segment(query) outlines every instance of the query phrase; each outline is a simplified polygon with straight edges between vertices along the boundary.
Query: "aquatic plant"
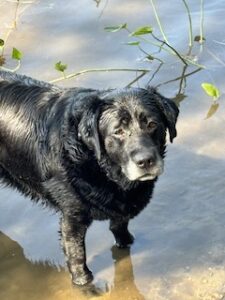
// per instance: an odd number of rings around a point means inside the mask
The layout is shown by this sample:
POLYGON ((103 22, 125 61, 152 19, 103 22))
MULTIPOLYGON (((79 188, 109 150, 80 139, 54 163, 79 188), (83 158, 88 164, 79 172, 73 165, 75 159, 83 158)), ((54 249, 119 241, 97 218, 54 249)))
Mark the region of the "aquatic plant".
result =
MULTIPOLYGON (((152 8, 161 37, 157 36, 152 26, 148 24, 131 30, 126 22, 118 25, 107 26, 103 29, 108 32, 115 33, 122 31, 128 32, 128 41, 124 42, 125 45, 131 47, 136 47, 144 55, 144 59, 150 63, 154 61, 158 62, 158 66, 154 67, 155 71, 154 72, 147 68, 112 68, 108 67, 104 68, 99 68, 87 69, 71 73, 66 72, 68 69, 68 65, 59 61, 54 64, 55 69, 63 75, 62 76, 51 81, 53 83, 72 78, 77 77, 84 74, 96 72, 133 72, 137 76, 126 86, 131 86, 147 74, 151 72, 151 76, 149 77, 148 84, 152 81, 156 74, 160 71, 162 66, 166 63, 160 56, 161 51, 164 51, 178 59, 183 65, 181 75, 166 82, 160 83, 158 86, 172 82, 178 81, 179 85, 178 92, 174 100, 178 105, 185 97, 184 90, 186 86, 186 78, 199 71, 205 68, 205 67, 196 61, 196 57, 191 54, 194 42, 198 42, 202 46, 205 40, 204 33, 204 0, 200 0, 199 34, 194 36, 193 30, 191 10, 186 0, 180 0, 183 2, 188 18, 188 49, 187 54, 181 53, 172 45, 166 34, 156 5, 155 0, 148 0, 152 8), (188 72, 189 66, 195 67, 190 72, 188 72), (147 47, 148 51, 145 49, 147 45, 152 47, 147 47)), ((22 4, 32 4, 34 1, 19 0, 15 0, 16 5, 15 8, 14 20, 3 38, 0 37, 0 68, 7 70, 9 69, 5 67, 6 61, 4 54, 8 39, 11 33, 16 29, 19 16, 19 6, 22 4)), ((11 53, 11 58, 17 62, 17 65, 9 71, 17 71, 20 67, 23 53, 14 46, 11 53)), ((213 90, 212 86, 206 86, 203 82, 202 87, 211 97, 216 97, 215 85, 213 90)), ((209 113, 209 116, 213 115, 218 108, 217 98, 213 100, 212 109, 209 113)), ((219 58, 208 50, 209 54, 218 61, 223 64, 219 58)), ((98 6, 101 1, 95 1, 98 6)))
POLYGON ((210 83, 202 83, 201 85, 206 94, 210 96, 213 102, 212 103, 207 113, 206 118, 207 119, 214 115, 218 109, 219 107, 218 99, 219 99, 221 94, 218 88, 214 85, 210 83))
POLYGON ((12 32, 17 28, 17 24, 19 15, 19 8, 20 4, 30 4, 34 2, 30 1, 15 0, 15 5, 16 3, 14 17, 12 22, 5 34, 4 38, 0 38, 0 66, 2 69, 14 72, 18 70, 19 69, 21 64, 21 60, 23 55, 21 51, 14 47, 13 48, 11 52, 11 58, 17 62, 16 68, 10 69, 4 67, 6 61, 4 53, 7 42, 12 32))

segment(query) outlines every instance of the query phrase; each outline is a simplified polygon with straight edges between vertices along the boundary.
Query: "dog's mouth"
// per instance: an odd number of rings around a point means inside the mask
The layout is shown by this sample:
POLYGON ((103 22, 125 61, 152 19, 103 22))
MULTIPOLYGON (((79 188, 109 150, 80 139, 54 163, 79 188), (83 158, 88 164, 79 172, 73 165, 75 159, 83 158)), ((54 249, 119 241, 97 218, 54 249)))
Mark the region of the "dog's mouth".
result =
POLYGON ((135 174, 130 175, 126 174, 126 177, 131 181, 148 181, 153 180, 163 173, 163 170, 162 169, 157 172, 144 174, 139 176, 135 176, 135 174))
POLYGON ((137 178, 136 180, 139 181, 143 181, 152 180, 156 178, 159 174, 146 174, 144 175, 143 175, 137 178))
POLYGON ((154 167, 149 169, 144 172, 138 168, 132 163, 131 165, 130 163, 130 167, 126 168, 122 168, 122 171, 127 178, 131 181, 148 181, 153 180, 157 177, 161 175, 163 172, 163 163, 160 163, 154 167))

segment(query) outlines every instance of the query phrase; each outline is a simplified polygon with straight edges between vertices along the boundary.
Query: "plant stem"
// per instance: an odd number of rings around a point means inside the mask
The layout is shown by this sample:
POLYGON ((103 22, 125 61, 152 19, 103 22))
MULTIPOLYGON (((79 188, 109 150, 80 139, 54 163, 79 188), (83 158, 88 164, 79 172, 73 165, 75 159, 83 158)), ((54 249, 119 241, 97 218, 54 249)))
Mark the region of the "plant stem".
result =
POLYGON ((17 25, 18 13, 19 6, 20 4, 20 0, 17 0, 16 4, 16 8, 15 13, 13 27, 14 25, 14 29, 16 29, 17 25))
MULTIPOLYGON (((14 18, 11 25, 8 30, 7 30, 3 39, 4 41, 4 45, 1 50, 0 56, 4 57, 4 53, 7 42, 12 32, 16 29, 19 17, 24 11, 26 8, 26 7, 22 10, 20 10, 20 15, 19 12, 20 4, 33 4, 34 2, 35 1, 30 1, 12 0, 6 0, 9 2, 15 3, 16 5, 14 16, 14 18)), ((2 67, 0 68, 6 70, 13 72, 17 71, 20 67, 21 63, 22 62, 18 61, 18 64, 16 68, 11 70, 6 68, 2 67)))
POLYGON ((156 88, 159 88, 160 86, 168 84, 179 80, 183 78, 181 77, 185 77, 186 78, 202 70, 202 68, 197 68, 199 69, 196 69, 193 71, 187 74, 180 76, 168 81, 166 81, 157 85, 156 88))
POLYGON ((155 60, 157 60, 161 63, 164 63, 162 60, 154 56, 152 55, 154 54, 150 54, 143 49, 139 44, 138 46, 139 50, 146 55, 146 58, 148 58, 148 56, 153 56, 151 57, 155 60))
MULTIPOLYGON (((152 45, 158 48, 160 48, 166 51, 168 51, 168 49, 161 47, 163 46, 159 44, 146 39, 147 38, 145 38, 141 36, 135 36, 136 38, 147 43, 152 45)), ((127 28, 124 29, 130 34, 133 33, 127 28)))
POLYGON ((161 47, 164 51, 166 49, 167 51, 168 52, 174 55, 175 56, 177 56, 184 64, 185 65, 189 64, 188 63, 193 65, 199 68, 205 68, 205 66, 199 64, 187 58, 182 56, 177 50, 170 45, 156 37, 153 33, 151 33, 154 38, 164 44, 172 50, 173 51, 169 51, 169 49, 168 49, 161 47))
POLYGON ((187 63, 185 59, 179 54, 177 50, 168 44, 167 43, 166 41, 163 41, 158 38, 152 33, 153 38, 160 42, 164 43, 164 45, 165 43, 167 47, 168 46, 175 54, 183 63, 183 64, 187 65, 187 63))
POLYGON ((162 64, 161 62, 155 71, 152 75, 150 79, 148 81, 148 86, 152 80, 153 80, 155 76, 159 71, 163 64, 163 61, 162 64))
POLYGON ((21 63, 21 62, 22 61, 18 60, 17 66, 13 69, 6 68, 2 66, 1 65, 0 69, 5 71, 16 72, 19 68, 20 70, 21 63))
POLYGON ((143 72, 133 80, 128 84, 127 83, 126 87, 130 87, 132 85, 140 79, 147 74, 147 72, 143 72))
MULTIPOLYGON (((186 64, 187 61, 188 63, 198 67, 199 68, 204 68, 204 66, 194 62, 191 60, 187 58, 182 57, 172 46, 166 43, 166 41, 163 41, 158 38, 152 33, 151 34, 158 42, 159 40, 161 44, 153 42, 141 36, 137 36, 135 37, 141 41, 145 42, 154 46, 169 53, 175 56, 177 56, 181 59, 184 64, 186 64), (162 46, 165 45, 169 48, 170 49, 168 49, 162 46)), ((131 32, 130 30, 126 28, 126 29, 130 34, 131 32)))
POLYGON ((199 42, 202 43, 204 42, 203 28, 204 24, 204 0, 200 0, 201 2, 201 9, 200 24, 200 38, 199 42))
POLYGON ((182 0, 187 11, 189 22, 189 46, 192 47, 193 45, 193 33, 192 22, 190 10, 188 5, 186 1, 187 0, 182 0))
POLYGON ((127 72, 139 72, 146 73, 150 72, 150 70, 144 69, 140 69, 118 68, 97 68, 95 69, 88 69, 80 71, 79 72, 70 74, 65 77, 61 77, 50 81, 50 83, 55 83, 61 81, 65 79, 71 79, 71 78, 79 76, 87 73, 98 72, 118 72, 122 71, 127 72))
POLYGON ((4 49, 5 45, 3 45, 0 49, 1 51, 0 56, 3 57, 4 55, 4 49))
POLYGON ((62 72, 63 74, 64 79, 68 78, 67 77, 65 71, 62 72))
MULTIPOLYGON (((135 37, 142 41, 143 41, 156 47, 169 53, 170 54, 178 56, 182 61, 185 65, 186 64, 185 59, 183 59, 179 53, 171 46, 165 41, 161 40, 154 35, 155 34, 151 33, 152 37, 156 40, 160 42, 161 44, 153 42, 147 39, 142 37, 143 36, 137 36, 135 37), (165 45, 169 48, 170 49, 168 49, 162 46, 165 45)), ((131 32, 127 27, 126 29, 130 34, 131 32)))
POLYGON ((169 44, 169 43, 164 31, 160 20, 155 6, 154 0, 150 0, 154 13, 155 17, 161 33, 165 42, 168 44, 169 44))

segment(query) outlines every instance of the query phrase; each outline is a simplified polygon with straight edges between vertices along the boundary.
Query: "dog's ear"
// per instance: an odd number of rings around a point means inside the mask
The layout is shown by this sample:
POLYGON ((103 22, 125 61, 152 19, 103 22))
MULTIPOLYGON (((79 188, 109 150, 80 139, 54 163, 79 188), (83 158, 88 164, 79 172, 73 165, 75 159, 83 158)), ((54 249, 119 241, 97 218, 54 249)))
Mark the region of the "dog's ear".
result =
POLYGON ((170 138, 170 142, 172 143, 174 138, 177 136, 176 125, 178 114, 179 114, 179 110, 176 105, 175 102, 169 99, 162 97, 160 100, 160 105, 166 119, 167 126, 169 131, 170 138))
POLYGON ((98 122, 101 110, 103 103, 99 98, 95 97, 92 97, 94 98, 90 101, 90 105, 88 105, 83 114, 81 118, 81 120, 78 127, 78 135, 87 146, 89 149, 93 150, 97 159, 100 160, 101 156, 101 150, 100 139, 99 135, 98 122))
POLYGON ((149 88, 148 91, 152 94, 154 94, 154 98, 156 101, 156 103, 159 108, 163 114, 165 118, 166 125, 169 131, 170 138, 170 142, 172 143, 177 134, 176 127, 176 123, 179 112, 179 110, 174 101, 170 99, 164 97, 155 90, 156 89, 149 88))

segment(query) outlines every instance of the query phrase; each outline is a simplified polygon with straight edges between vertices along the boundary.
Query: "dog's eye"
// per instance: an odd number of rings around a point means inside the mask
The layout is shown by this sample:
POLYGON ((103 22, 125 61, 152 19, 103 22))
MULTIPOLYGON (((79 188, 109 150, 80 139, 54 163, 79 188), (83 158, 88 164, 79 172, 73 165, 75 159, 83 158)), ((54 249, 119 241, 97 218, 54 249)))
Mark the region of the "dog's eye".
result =
POLYGON ((150 129, 152 130, 155 129, 157 127, 157 123, 156 122, 150 121, 147 126, 149 130, 150 129))
POLYGON ((114 135, 120 136, 124 134, 124 130, 121 128, 119 128, 114 131, 114 135))
POLYGON ((122 124, 124 125, 128 125, 129 121, 129 118, 123 118, 121 121, 122 124))

